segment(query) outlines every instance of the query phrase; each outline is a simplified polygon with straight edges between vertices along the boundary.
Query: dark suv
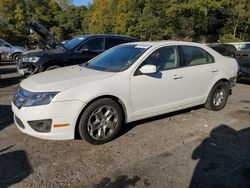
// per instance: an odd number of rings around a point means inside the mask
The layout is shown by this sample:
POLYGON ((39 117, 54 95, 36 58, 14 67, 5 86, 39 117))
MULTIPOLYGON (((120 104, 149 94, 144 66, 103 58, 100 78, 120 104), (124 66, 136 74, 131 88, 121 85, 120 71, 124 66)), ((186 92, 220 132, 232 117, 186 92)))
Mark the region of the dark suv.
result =
POLYGON ((131 37, 116 35, 99 34, 97 35, 84 35, 76 37, 65 44, 61 44, 49 31, 45 29, 42 25, 35 21, 30 21, 29 24, 31 29, 40 35, 43 43, 46 50, 43 51, 31 52, 25 54, 18 60, 17 66, 18 72, 22 75, 28 75, 37 73, 62 67, 76 64, 80 64, 88 61, 97 55, 110 48, 119 44, 131 42, 138 41, 138 39, 131 37))

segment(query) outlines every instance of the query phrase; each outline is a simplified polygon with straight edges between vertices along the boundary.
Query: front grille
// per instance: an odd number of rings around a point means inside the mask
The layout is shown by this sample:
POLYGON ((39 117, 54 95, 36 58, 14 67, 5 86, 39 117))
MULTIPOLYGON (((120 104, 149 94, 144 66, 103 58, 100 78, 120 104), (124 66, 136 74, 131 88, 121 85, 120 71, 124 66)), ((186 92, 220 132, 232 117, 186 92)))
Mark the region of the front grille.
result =
POLYGON ((25 129, 25 127, 21 120, 16 116, 14 116, 16 124, 20 127, 20 128, 25 129))
POLYGON ((24 104, 27 99, 31 96, 31 92, 28 91, 20 87, 19 87, 15 93, 14 92, 13 103, 14 103, 16 107, 20 109, 24 104))

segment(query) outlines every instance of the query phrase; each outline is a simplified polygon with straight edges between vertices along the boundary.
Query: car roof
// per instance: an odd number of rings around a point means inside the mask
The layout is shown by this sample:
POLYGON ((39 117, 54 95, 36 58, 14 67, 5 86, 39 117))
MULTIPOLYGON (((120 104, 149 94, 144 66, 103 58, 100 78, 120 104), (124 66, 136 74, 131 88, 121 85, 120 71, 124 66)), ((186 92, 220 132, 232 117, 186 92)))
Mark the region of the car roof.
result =
MULTIPOLYGON (((165 40, 166 41, 162 40, 164 41, 151 41, 137 42, 133 42, 128 44, 141 45, 154 46, 169 45, 185 45, 194 46, 203 47, 207 45, 199 43, 191 42, 181 41, 165 40)), ((122 44, 125 45, 127 44, 122 44)))
POLYGON ((97 37, 101 37, 99 36, 104 37, 111 37, 124 38, 134 40, 139 40, 135 37, 121 35, 109 34, 94 34, 92 35, 80 35, 75 38, 84 38, 97 37))

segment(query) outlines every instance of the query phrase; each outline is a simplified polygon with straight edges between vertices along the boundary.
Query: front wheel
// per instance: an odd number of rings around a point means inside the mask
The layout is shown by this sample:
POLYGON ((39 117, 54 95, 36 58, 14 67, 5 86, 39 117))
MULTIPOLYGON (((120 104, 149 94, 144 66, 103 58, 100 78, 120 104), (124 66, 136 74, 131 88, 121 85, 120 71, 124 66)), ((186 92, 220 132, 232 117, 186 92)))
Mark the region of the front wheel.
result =
POLYGON ((230 88, 229 83, 221 81, 219 81, 213 86, 212 90, 211 90, 206 103, 205 106, 205 108, 210 110, 217 111, 218 111, 224 108, 227 102, 229 94, 230 88))
POLYGON ((17 62, 19 59, 21 55, 21 53, 16 53, 15 55, 14 53, 12 60, 13 58, 13 61, 17 63, 17 62))
POLYGON ((85 111, 84 112, 80 120, 79 129, 80 136, 86 140, 88 142, 96 145, 103 144, 110 141, 115 138, 121 127, 123 121, 123 117, 121 108, 120 107, 116 102, 111 99, 105 98, 106 99, 101 99, 96 101, 89 105, 85 111))
POLYGON ((60 68, 62 67, 58 65, 53 65, 48 67, 47 66, 46 71, 47 71, 60 68))

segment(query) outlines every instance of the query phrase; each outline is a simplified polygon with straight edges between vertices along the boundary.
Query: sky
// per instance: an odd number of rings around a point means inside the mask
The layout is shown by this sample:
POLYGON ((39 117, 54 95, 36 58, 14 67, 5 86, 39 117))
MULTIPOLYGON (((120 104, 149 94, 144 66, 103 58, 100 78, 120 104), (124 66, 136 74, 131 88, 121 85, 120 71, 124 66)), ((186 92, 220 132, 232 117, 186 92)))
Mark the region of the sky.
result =
POLYGON ((73 4, 77 6, 84 5, 88 5, 88 4, 93 2, 93 0, 73 0, 73 4))

